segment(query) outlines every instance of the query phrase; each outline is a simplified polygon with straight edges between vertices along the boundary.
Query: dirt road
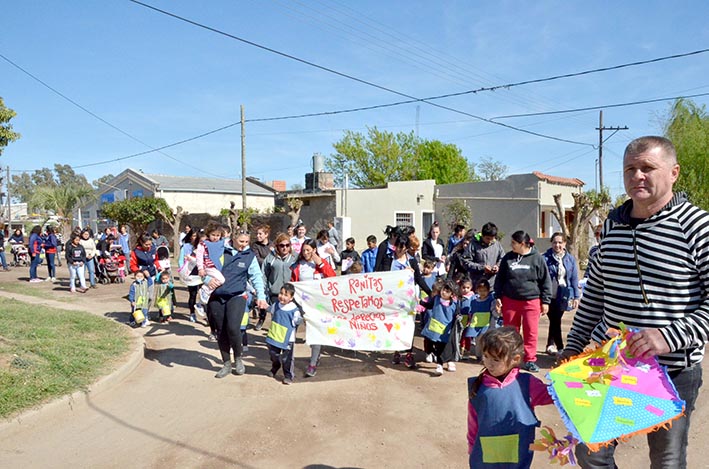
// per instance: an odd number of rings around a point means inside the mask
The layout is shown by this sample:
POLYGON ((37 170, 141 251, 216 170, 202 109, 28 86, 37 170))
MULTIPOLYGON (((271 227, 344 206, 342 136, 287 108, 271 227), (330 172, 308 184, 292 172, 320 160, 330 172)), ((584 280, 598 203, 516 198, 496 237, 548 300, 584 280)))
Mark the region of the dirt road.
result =
MULTIPOLYGON (((27 468, 218 468, 390 468, 421 467, 456 468, 467 467, 466 440, 466 377, 479 373, 481 366, 461 361, 457 372, 435 377, 432 364, 423 364, 416 372, 391 364, 389 354, 357 353, 326 348, 316 378, 301 378, 310 350, 300 340, 296 348, 297 383, 287 387, 265 375, 271 366, 264 340, 266 332, 249 330, 250 346, 245 358, 247 374, 218 380, 213 377, 220 367, 216 344, 208 341, 208 328, 188 322, 185 314, 186 293, 179 290, 177 319, 168 325, 156 325, 135 331, 145 338, 144 358, 128 376, 82 401, 28 417, 22 416, 0 423, 0 468, 27 468)), ((80 295, 77 303, 62 306, 84 310, 123 322, 128 318, 127 285, 107 285, 80 295)), ((700 440, 707 426, 707 404, 705 392, 700 397, 690 442, 689 468, 708 467, 707 452, 700 440)), ((644 438, 634 438, 617 453, 621 468, 649 468, 644 438)), ((537 416, 560 433, 566 433, 553 406, 540 409, 537 416)), ((62 284, 26 284, 28 288, 52 290, 58 298, 68 294, 68 281, 64 278, 62 284)), ((0 274, 0 283, 27 279, 25 270, 0 274)), ((537 454, 533 468, 548 467, 543 454, 537 454)), ((540 354, 540 366, 547 371, 552 359, 540 354)))

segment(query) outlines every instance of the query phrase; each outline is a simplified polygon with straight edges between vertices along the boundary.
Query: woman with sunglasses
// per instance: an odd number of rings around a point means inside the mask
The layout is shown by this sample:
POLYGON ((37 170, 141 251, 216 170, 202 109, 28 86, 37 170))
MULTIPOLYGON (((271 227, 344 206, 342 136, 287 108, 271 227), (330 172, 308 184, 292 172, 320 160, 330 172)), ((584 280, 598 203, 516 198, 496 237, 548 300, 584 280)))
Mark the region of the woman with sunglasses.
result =
MULTIPOLYGON (((264 260, 262 266, 262 271, 265 284, 266 293, 269 297, 269 303, 273 304, 278 301, 278 295, 283 284, 289 282, 291 277, 291 266, 296 262, 297 258, 292 252, 290 238, 286 233, 279 233, 275 240, 275 251, 271 252, 264 260)), ((267 309, 260 315, 259 320, 255 327, 256 330, 260 330, 266 318, 267 309)))
MULTIPOLYGON (((317 243, 313 240, 308 240, 303 243, 297 261, 293 265, 291 269, 291 281, 295 282, 303 280, 311 280, 336 276, 335 272, 328 262, 320 257, 317 252, 317 243)), ((305 374, 306 377, 313 377, 316 373, 316 368, 320 358, 321 345, 311 345, 311 354, 310 363, 305 374)))
MULTIPOLYGON (((242 359, 243 349, 241 325, 243 317, 246 311, 246 298, 244 294, 249 281, 256 292, 258 308, 267 308, 263 277, 254 253, 249 247, 250 239, 249 233, 245 231, 238 231, 233 240, 234 247, 225 246, 221 273, 225 280, 223 284, 214 290, 209 299, 208 306, 209 314, 218 331, 217 341, 224 365, 215 377, 224 378, 232 372, 230 353, 233 349, 234 359, 233 373, 237 375, 243 375, 246 371, 242 359)), ((218 283, 212 279, 210 287, 217 287, 218 283)))

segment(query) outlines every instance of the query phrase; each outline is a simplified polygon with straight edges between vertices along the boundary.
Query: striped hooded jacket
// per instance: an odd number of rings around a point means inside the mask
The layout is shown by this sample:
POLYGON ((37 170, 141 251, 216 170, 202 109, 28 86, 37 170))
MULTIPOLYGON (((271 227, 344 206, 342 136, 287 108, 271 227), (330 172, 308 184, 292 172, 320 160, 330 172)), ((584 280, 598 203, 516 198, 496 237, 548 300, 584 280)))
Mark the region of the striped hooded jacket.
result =
POLYGON ((603 227, 602 238, 598 252, 589 265, 590 275, 569 335, 567 348, 579 352, 592 340, 600 343, 609 338, 606 333, 609 327, 618 328, 620 321, 630 327, 659 329, 670 348, 670 353, 658 356, 659 362, 670 370, 678 370, 702 361, 709 334, 709 213, 689 203, 684 193, 676 193, 668 204, 657 213, 632 227, 630 217, 632 201, 628 201, 610 213, 603 227))

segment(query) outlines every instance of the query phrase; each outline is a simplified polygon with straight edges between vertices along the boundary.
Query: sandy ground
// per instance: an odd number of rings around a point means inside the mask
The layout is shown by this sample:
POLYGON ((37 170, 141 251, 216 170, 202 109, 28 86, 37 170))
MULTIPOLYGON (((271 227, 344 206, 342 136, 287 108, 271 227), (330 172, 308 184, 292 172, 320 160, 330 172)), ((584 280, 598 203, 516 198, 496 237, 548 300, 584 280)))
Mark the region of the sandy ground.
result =
MULTIPOLYGON (((20 415, 0 423, 0 468, 209 468, 226 467, 249 468, 399 468, 410 467, 467 468, 466 419, 466 378, 479 373, 480 365, 461 361, 456 372, 433 376, 434 365, 423 363, 415 372, 390 363, 390 354, 362 353, 326 348, 316 378, 302 378, 310 349, 300 339, 296 349, 298 378, 294 385, 286 386, 266 375, 270 365, 264 340, 266 332, 249 330, 250 348, 245 357, 247 374, 218 380, 213 377, 220 366, 216 344, 208 341, 208 329, 202 324, 189 323, 186 314, 186 292, 179 288, 176 320, 168 325, 156 325, 134 331, 145 336, 144 358, 130 374, 82 401, 61 405, 59 409, 20 415)), ((52 304, 86 311, 122 322, 128 319, 127 285, 106 285, 82 294, 76 304, 52 304)), ((709 467, 700 437, 708 427, 706 393, 701 393, 695 415, 689 445, 689 468, 709 467)), ((649 468, 645 439, 641 437, 622 445, 616 458, 621 468, 649 468)), ((566 433, 553 405, 537 410, 538 418, 561 434, 566 433)), ((54 291, 58 298, 69 294, 66 268, 59 268, 62 284, 25 284, 29 287, 54 291)), ((9 273, 0 273, 0 282, 15 282, 28 279, 26 269, 16 269, 9 273)), ((549 466, 544 454, 537 453, 533 468, 549 466)), ((552 360, 541 353, 539 364, 546 373, 552 360)), ((540 343, 546 340, 546 321, 542 318, 540 343)))

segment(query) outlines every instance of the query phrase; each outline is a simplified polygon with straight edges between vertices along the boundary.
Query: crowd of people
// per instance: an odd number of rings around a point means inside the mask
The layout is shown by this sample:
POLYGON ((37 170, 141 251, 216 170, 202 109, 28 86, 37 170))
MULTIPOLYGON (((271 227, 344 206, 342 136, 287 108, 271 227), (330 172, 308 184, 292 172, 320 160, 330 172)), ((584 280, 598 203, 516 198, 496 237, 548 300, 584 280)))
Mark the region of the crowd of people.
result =
MULTIPOLYGON (((580 280, 577 260, 566 250, 566 239, 560 231, 550 237, 551 248, 541 253, 528 233, 519 230, 510 235, 510 249, 506 252, 499 240, 496 224, 488 222, 478 232, 457 225, 448 240, 440 240, 440 226, 433 222, 422 243, 412 227, 387 227, 380 243, 374 234, 367 237, 367 249, 357 252, 354 238, 342 239, 331 223, 311 240, 303 223, 276 235, 272 243, 269 225, 258 226, 254 242, 246 230, 231 234, 227 227, 211 224, 202 229, 187 226, 181 235, 178 276, 188 288, 190 321, 205 317, 212 336, 218 342, 222 365, 215 378, 245 374, 242 356, 249 342, 245 331, 252 308, 256 316, 255 330, 262 329, 271 311, 271 320, 266 339, 273 378, 283 369, 283 384, 292 384, 297 376, 293 356, 296 329, 304 320, 294 300, 294 282, 366 272, 411 270, 420 295, 418 332, 422 337, 426 363, 435 363, 435 375, 456 371, 456 362, 462 359, 479 360, 483 366, 479 375, 469 379, 468 432, 470 467, 531 467, 532 455, 529 446, 540 423, 534 413, 535 406, 552 404, 544 383, 531 373, 538 372, 537 357, 540 317, 547 314, 549 320, 545 351, 560 362, 610 338, 607 331, 624 325, 635 330, 628 340, 628 353, 637 356, 657 356, 685 405, 684 415, 670 426, 648 434, 651 468, 685 468, 690 420, 702 382, 702 361, 709 334, 709 214, 690 203, 684 194, 672 191, 680 171, 674 146, 664 137, 642 137, 629 143, 623 158, 624 185, 630 200, 612 211, 600 229, 595 230, 598 245, 593 248, 584 278, 580 280), (560 327, 564 313, 576 309, 566 344, 560 327), (583 297, 579 284, 585 284, 583 297)), ((157 306, 160 321, 170 322, 175 305, 170 265, 158 251, 168 241, 157 232, 139 235, 137 245, 130 251, 124 227, 119 233, 108 232, 97 244, 90 230, 74 230, 64 248, 73 290, 75 277, 85 290, 84 266, 88 271, 90 286, 95 286, 95 259, 117 244, 129 257, 128 270, 135 275, 129 291, 132 324, 149 326, 151 305, 157 306)), ((55 279, 54 261, 62 245, 52 231, 33 227, 27 244, 31 282, 40 281, 37 272, 41 256, 48 261, 48 279, 55 279)), ((581 443, 575 455, 583 468, 614 468, 614 444, 592 453, 581 443)), ((411 368, 417 367, 414 348, 393 353, 392 362, 411 368)), ((316 376, 323 347, 312 344, 305 377, 316 376)), ((0 251, 0 263, 7 269, 4 253, 0 251)))

